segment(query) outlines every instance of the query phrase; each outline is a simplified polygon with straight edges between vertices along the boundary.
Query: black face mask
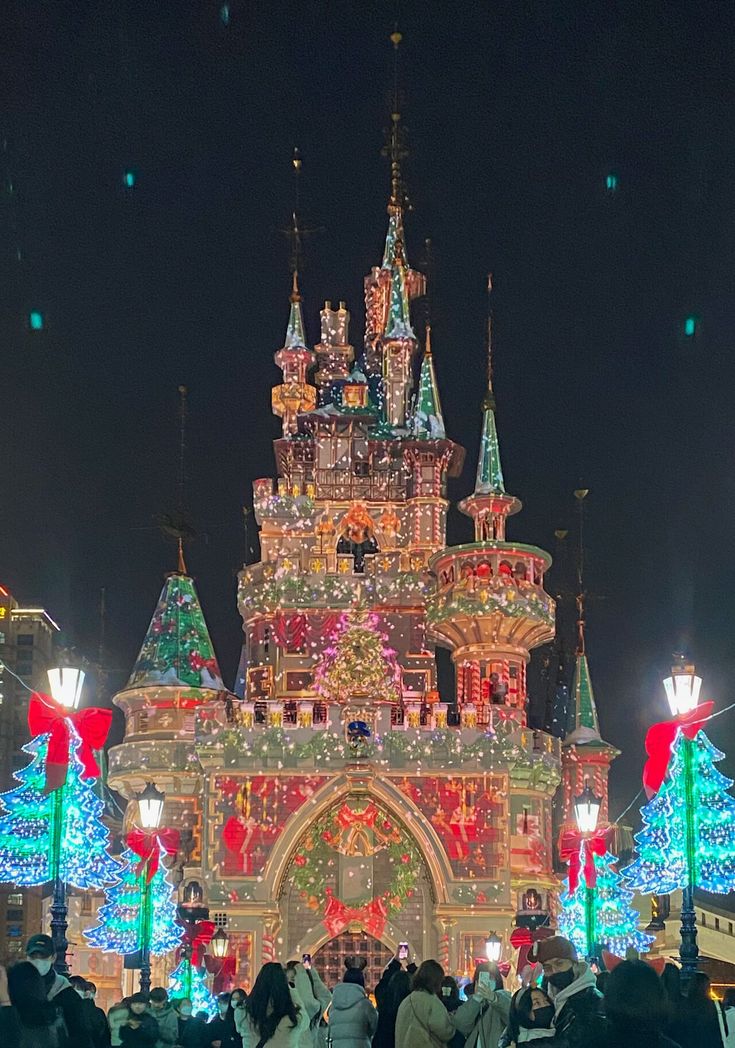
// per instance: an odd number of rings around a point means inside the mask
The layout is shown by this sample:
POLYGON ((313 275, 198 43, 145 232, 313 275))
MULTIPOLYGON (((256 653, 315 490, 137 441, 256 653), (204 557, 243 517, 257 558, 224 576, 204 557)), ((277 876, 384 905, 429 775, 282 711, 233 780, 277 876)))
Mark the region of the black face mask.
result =
POLYGON ((547 977, 548 983, 556 989, 560 990, 566 988, 574 981, 575 977, 573 969, 571 968, 564 971, 555 973, 547 977))
POLYGON ((549 1029, 551 1027, 555 1012, 555 1009, 553 1005, 546 1006, 534 1009, 534 1017, 528 1021, 528 1028, 535 1029, 549 1029))

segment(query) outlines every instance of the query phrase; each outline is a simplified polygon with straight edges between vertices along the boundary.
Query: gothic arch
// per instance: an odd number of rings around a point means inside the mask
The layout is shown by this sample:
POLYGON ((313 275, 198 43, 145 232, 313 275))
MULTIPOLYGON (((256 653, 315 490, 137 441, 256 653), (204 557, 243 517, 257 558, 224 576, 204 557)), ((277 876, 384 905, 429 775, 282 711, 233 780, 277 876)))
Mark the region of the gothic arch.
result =
MULTIPOLYGON (((392 782, 373 777, 367 793, 364 788, 364 779, 359 779, 359 792, 381 804, 403 827, 411 837, 419 851, 427 872, 434 900, 439 904, 448 904, 447 884, 453 876, 443 845, 430 823, 410 799, 403 794, 392 782)), ((264 883, 273 885, 275 900, 280 899, 284 892, 290 862, 307 828, 332 807, 336 807, 342 800, 355 791, 358 781, 344 774, 320 787, 311 800, 308 821, 304 821, 304 808, 299 809, 289 820, 274 846, 263 874, 264 883)))

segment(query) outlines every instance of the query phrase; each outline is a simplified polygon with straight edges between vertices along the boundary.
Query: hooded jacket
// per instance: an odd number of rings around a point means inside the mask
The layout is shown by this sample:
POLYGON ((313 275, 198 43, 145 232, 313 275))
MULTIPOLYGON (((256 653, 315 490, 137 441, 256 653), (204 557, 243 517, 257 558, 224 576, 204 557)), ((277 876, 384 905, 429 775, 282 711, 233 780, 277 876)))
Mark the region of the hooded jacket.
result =
POLYGON ((486 1000, 478 995, 474 995, 454 1012, 454 1020, 457 1028, 465 1037, 465 1048, 496 1048, 508 1022, 512 994, 502 988, 501 990, 488 990, 486 1000))
POLYGON ((329 1019, 331 1039, 335 1048, 370 1048, 371 1039, 377 1028, 377 1013, 362 987, 353 983, 339 983, 333 991, 329 1019))
POLYGON ((150 1005, 147 1014, 156 1022, 158 1030, 156 1044, 156 1048, 170 1048, 170 1046, 178 1044, 178 1016, 172 1005, 168 1001, 161 1009, 154 1009, 150 1005))
POLYGON ((558 991, 550 984, 546 991, 554 1003, 555 1015, 553 1022, 557 1037, 566 1037, 570 1048, 587 1048, 587 1045, 596 1044, 602 1042, 605 1026, 601 1013, 602 996, 596 988, 596 976, 585 962, 575 962, 572 967, 575 977, 570 985, 558 991))
POLYGON ((450 1042, 456 1030, 454 1019, 448 1012, 438 997, 424 990, 414 991, 400 1003, 396 1020, 395 1039, 396 1048, 442 1048, 450 1042))
POLYGON ((69 1042, 76 1048, 93 1048, 91 1033, 88 1026, 82 999, 72 986, 69 980, 55 972, 52 968, 42 979, 46 994, 47 1000, 52 1001, 60 1010, 69 1035, 69 1042))

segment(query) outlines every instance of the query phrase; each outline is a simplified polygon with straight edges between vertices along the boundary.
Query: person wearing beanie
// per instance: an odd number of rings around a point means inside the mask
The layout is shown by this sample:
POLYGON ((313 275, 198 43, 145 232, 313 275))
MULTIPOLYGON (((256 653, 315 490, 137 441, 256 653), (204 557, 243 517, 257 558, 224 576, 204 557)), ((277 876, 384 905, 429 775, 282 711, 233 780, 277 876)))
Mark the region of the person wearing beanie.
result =
POLYGON ((583 1048, 600 1043, 604 1033, 604 1024, 601 1014, 602 995, 597 991, 595 974, 585 962, 579 962, 575 947, 568 939, 557 935, 534 943, 529 952, 529 962, 541 964, 543 972, 543 984, 554 1006, 555 1011, 553 1023, 557 1038, 566 1040, 570 1048, 583 1048))
POLYGON ((359 967, 354 965, 354 959, 347 959, 353 962, 352 966, 347 967, 343 981, 334 988, 329 1016, 329 1027, 333 1048, 370 1048, 372 1038, 377 1029, 378 1015, 364 989, 364 965, 359 967))

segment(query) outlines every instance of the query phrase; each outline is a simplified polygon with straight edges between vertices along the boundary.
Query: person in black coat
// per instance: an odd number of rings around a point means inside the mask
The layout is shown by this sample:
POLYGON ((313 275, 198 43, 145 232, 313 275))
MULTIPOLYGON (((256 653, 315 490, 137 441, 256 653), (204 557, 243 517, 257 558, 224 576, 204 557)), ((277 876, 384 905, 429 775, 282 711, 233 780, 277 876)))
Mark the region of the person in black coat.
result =
POLYGON ((208 1048, 210 1041, 208 1034, 207 1023, 192 1015, 192 1001, 186 998, 179 998, 172 1001, 178 1017, 178 1045, 182 1048, 208 1048))
POLYGON ((95 1048, 110 1048, 111 1040, 111 1033, 105 1012, 96 1006, 95 997, 97 990, 96 985, 80 976, 71 976, 69 981, 82 1000, 83 1013, 95 1048))
POLYGON ((74 1048, 68 1037, 66 1028, 59 1008, 46 1000, 45 991, 40 974, 34 966, 27 962, 22 962, 13 966, 8 972, 0 966, 0 1044, 5 1048, 74 1048))
POLYGON ((233 1010, 229 993, 220 993, 217 999, 219 1014, 207 1024, 206 1029, 207 1040, 205 1042, 208 1048, 212 1045, 216 1048, 242 1048, 242 1040, 236 1030, 233 1010))
POLYGON ((411 993, 412 985, 412 977, 398 965, 392 969, 390 980, 382 990, 378 1010, 378 1024, 372 1042, 372 1048, 395 1048, 395 1031, 398 1008, 404 999, 411 993))
POLYGON ((394 957, 388 964, 384 970, 379 981, 375 986, 374 993, 377 1008, 380 1011, 383 999, 386 993, 391 980, 395 974, 403 969, 402 963, 398 958, 394 957))
POLYGON ((696 972, 689 978, 686 996, 682 998, 677 1016, 669 1027, 670 1035, 682 1048, 723 1048, 723 1039, 715 1002, 710 997, 710 979, 704 972, 696 972))
POLYGON ((47 999, 61 1010, 71 1043, 76 1048, 94 1048, 81 998, 71 985, 68 979, 56 973, 53 966, 55 957, 55 948, 51 937, 41 932, 29 938, 26 948, 26 955, 29 962, 35 966, 41 976, 47 999))
POLYGON ((601 1010, 602 996, 597 989, 595 976, 588 964, 578 961, 576 949, 570 940, 558 935, 534 943, 529 952, 529 961, 541 963, 544 977, 542 985, 554 1004, 555 1014, 553 1023, 557 1037, 566 1039, 570 1048, 585 1048, 596 1045, 603 1029, 601 1010))
MULTIPOLYGON (((604 1002, 605 1016, 603 1035, 597 1043, 600 1048, 680 1048, 665 1033, 669 1014, 667 997, 661 981, 652 967, 641 960, 623 961, 612 970, 606 985, 604 1002)), ((705 1041, 700 1041, 701 1048, 705 1048, 705 1041)))

